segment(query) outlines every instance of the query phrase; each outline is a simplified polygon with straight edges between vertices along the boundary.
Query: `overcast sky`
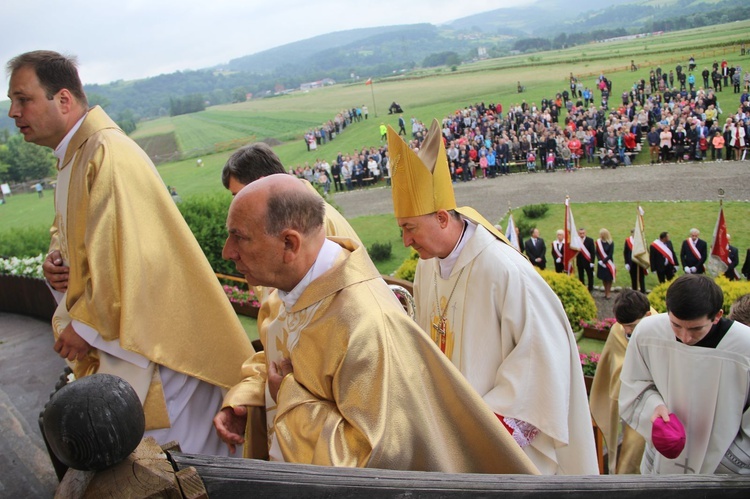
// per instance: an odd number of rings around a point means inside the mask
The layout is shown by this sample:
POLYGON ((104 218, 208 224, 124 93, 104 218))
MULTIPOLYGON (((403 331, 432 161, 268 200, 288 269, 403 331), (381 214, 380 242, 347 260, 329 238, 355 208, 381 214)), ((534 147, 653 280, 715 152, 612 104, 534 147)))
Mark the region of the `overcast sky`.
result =
MULTIPOLYGON (((232 59, 317 35, 354 28, 425 22, 438 24, 484 11, 533 3, 534 0, 371 0, 367 1, 343 0, 206 0, 202 1, 152 0, 121 0, 114 2, 98 0, 12 0, 4 2, 0 27, 0 59, 4 68, 11 57, 30 50, 49 49, 78 57, 81 77, 84 83, 108 83, 119 79, 130 80, 183 70, 204 68, 227 62, 232 59)), ((2 98, 7 95, 7 77, 3 70, 2 98)))

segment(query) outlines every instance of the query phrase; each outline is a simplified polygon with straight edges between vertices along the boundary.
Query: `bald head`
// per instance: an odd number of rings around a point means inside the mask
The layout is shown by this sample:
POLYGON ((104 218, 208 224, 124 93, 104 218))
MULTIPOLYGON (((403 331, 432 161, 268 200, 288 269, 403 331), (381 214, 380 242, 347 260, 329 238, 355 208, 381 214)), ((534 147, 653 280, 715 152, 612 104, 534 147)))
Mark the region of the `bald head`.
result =
POLYGON ((260 210, 265 214, 264 221, 265 232, 271 235, 278 235, 282 230, 290 228, 310 236, 323 228, 325 213, 325 207, 323 199, 295 177, 285 174, 275 174, 260 179, 244 187, 237 195, 232 204, 241 210, 248 206, 253 210, 260 210))
POLYGON ((244 274, 250 284, 275 287, 289 292, 304 276, 315 261, 325 238, 324 221, 325 209, 323 199, 297 178, 284 174, 276 174, 258 180, 245 187, 237 194, 230 207, 227 221, 228 237, 224 248, 223 257, 234 261, 238 271, 244 274))

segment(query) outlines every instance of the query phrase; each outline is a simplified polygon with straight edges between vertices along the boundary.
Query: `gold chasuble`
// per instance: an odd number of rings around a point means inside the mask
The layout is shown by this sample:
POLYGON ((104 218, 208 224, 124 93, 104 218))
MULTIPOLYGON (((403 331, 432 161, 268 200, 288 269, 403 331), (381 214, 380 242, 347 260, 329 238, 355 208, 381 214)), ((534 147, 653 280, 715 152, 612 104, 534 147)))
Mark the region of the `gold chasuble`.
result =
MULTIPOLYGON (((628 343, 625 332, 620 324, 616 323, 611 329, 606 341, 596 372, 592 386, 590 397, 590 409, 593 417, 603 434, 607 449, 609 474, 638 474, 645 444, 644 438, 628 425, 621 422, 618 404, 621 382, 620 377, 628 343), (622 424, 622 444, 618 446, 619 436, 619 431, 622 424)), ((656 312, 652 307, 651 314, 656 316, 656 312)))
MULTIPOLYGON (((268 326, 265 355, 257 354, 243 366, 244 381, 227 394, 225 405, 256 405, 255 409, 265 408, 268 416, 268 444, 273 458, 277 451, 283 461, 308 464, 424 471, 533 474, 538 472, 492 413, 425 333, 409 318, 368 257, 364 247, 346 238, 328 238, 344 249, 332 267, 309 284, 291 309, 284 307, 268 326), (278 405, 265 396, 265 374, 268 361, 280 361, 283 357, 291 360, 295 372, 284 378, 278 393, 278 405)), ((263 432, 262 419, 250 417, 248 421, 258 433, 263 432)), ((246 442, 246 447, 258 448, 255 441, 246 442)))
MULTIPOLYGON (((53 320, 55 336, 73 319, 91 327, 106 341, 118 340, 122 349, 139 354, 154 363, 219 387, 228 388, 240 381, 240 365, 254 352, 245 333, 203 253, 149 158, 97 105, 90 110, 71 140, 60 166, 60 176, 69 177, 67 200, 58 200, 57 206, 68 206, 65 213, 57 213, 53 228, 52 249, 59 249, 70 269, 68 290, 53 320)), ((147 429, 170 426, 157 371, 145 404, 147 429)), ((96 372, 100 363, 95 349, 83 361, 75 363, 74 371, 78 377, 96 372)))

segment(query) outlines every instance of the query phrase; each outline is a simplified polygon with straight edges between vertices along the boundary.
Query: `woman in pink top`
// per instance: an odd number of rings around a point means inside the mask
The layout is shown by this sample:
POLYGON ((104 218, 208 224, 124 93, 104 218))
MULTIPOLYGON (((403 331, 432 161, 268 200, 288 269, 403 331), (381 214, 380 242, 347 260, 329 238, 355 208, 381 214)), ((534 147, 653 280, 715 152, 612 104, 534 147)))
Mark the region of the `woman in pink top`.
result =
POLYGON ((669 153, 672 147, 672 134, 668 126, 664 125, 660 134, 660 141, 661 155, 664 161, 668 163, 669 153))
POLYGON ((717 131, 711 141, 713 147, 712 154, 712 159, 715 159, 718 155, 718 161, 722 161, 723 148, 725 144, 725 140, 721 133, 722 132, 717 131))

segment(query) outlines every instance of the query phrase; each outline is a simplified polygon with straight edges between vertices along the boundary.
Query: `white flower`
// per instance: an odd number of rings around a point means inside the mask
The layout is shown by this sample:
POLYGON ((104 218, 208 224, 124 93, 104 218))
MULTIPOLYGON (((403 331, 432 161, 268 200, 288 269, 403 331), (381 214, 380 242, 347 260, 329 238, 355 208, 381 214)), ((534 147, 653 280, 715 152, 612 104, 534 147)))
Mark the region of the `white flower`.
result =
POLYGON ((41 254, 35 257, 29 257, 21 259, 16 257, 12 257, 8 259, 0 259, 0 274, 16 275, 20 276, 38 278, 43 278, 42 264, 45 256, 41 254))

